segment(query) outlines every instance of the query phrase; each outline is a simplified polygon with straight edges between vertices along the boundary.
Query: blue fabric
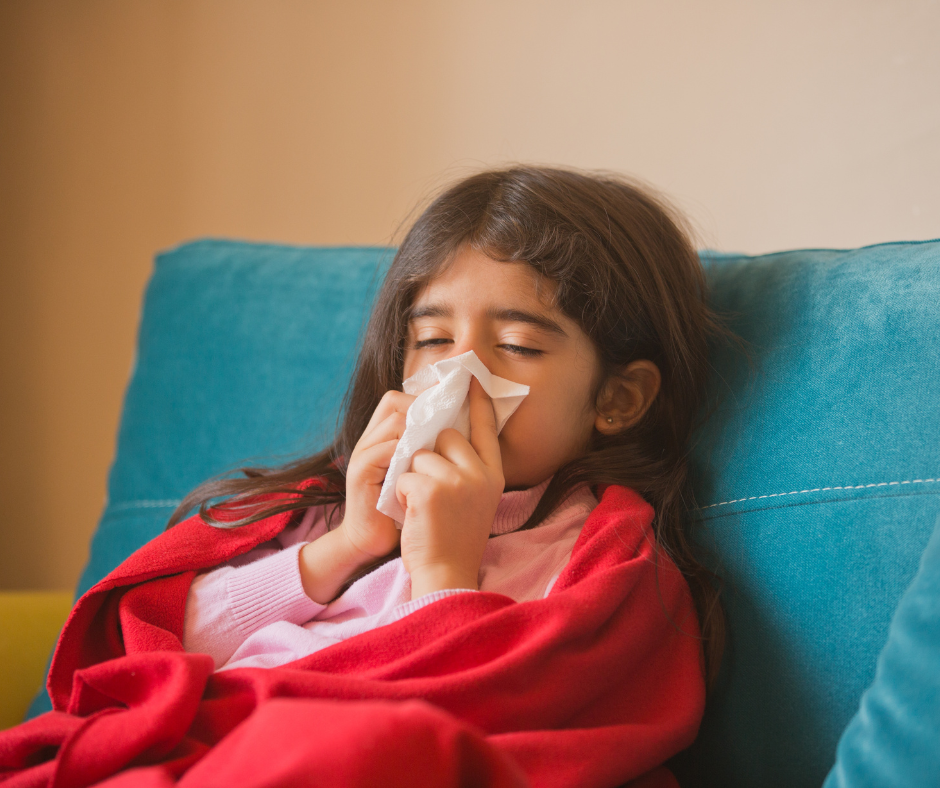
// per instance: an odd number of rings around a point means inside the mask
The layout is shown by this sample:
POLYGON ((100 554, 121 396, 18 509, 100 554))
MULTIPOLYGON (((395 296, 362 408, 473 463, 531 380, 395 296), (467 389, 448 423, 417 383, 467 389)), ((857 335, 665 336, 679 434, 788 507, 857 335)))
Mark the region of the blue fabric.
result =
POLYGON ((698 502, 699 541, 711 550, 724 584, 730 638, 722 676, 707 710, 692 769, 701 784, 729 786, 821 785, 834 760, 837 741, 871 679, 897 602, 913 576, 940 506, 940 242, 886 244, 850 251, 808 250, 753 257, 705 255, 714 306, 730 315, 731 327, 748 342, 750 361, 734 347, 715 352, 712 392, 714 415, 697 436, 692 473, 698 502))
MULTIPOLYGON (((881 245, 850 251, 807 250, 760 256, 704 255, 715 306, 731 314, 732 329, 749 342, 750 360, 732 347, 714 352, 713 417, 698 434, 692 469, 698 502, 699 540, 713 552, 725 583, 730 637, 727 661, 703 723, 701 742, 687 762, 698 783, 728 786, 821 785, 835 758, 836 743, 873 676, 896 604, 913 577, 940 506, 940 308, 940 242, 881 245)), ((308 249, 223 241, 199 241, 160 255, 144 303, 137 362, 128 389, 106 506, 81 583, 84 590, 162 529, 177 501, 203 479, 248 461, 276 462, 313 451, 330 436, 378 280, 392 255, 383 249, 308 249)))
MULTIPOLYGON (((125 399, 115 458, 108 481, 108 501, 92 542, 89 560, 78 585, 79 596, 140 546, 159 534, 182 497, 205 479, 248 463, 275 464, 319 450, 332 436, 374 296, 393 254, 386 248, 307 248, 218 240, 200 240, 158 255, 144 300, 135 361, 125 399)), ((28 718, 51 708, 44 689, 32 704, 28 718)))
POLYGON ((372 301, 392 254, 383 248, 301 248, 209 240, 184 245, 159 256, 145 296, 136 361, 125 400, 115 461, 109 476, 108 501, 77 591, 81 594, 120 563, 129 554, 161 532, 182 496, 209 477, 249 463, 273 464, 314 452, 331 439, 372 301))
POLYGON ((839 742, 836 763, 823 788, 933 788, 940 783, 940 634, 940 521, 938 517, 932 537, 921 559, 919 571, 902 598, 891 624, 887 643, 879 656, 875 681, 863 696, 859 709, 839 742))

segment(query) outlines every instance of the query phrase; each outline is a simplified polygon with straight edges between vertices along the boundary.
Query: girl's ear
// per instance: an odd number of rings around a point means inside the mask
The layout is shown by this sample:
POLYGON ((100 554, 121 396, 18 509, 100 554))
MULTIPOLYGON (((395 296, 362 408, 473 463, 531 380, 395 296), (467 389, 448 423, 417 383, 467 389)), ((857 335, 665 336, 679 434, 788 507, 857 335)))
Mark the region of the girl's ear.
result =
POLYGON ((657 366, 649 360, 637 360, 626 366, 621 372, 611 375, 603 385, 597 401, 596 429, 604 435, 614 435, 632 426, 640 420, 657 396, 661 385, 661 375, 657 366))

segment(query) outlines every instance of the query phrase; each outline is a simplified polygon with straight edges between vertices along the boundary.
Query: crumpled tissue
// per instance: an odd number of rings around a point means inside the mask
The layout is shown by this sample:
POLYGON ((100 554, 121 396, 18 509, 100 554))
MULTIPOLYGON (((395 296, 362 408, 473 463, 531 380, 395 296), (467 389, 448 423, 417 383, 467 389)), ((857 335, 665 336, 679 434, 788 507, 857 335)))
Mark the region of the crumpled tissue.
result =
POLYGON ((410 469, 413 454, 420 449, 433 450, 440 432, 448 428, 455 428, 467 439, 470 435, 469 402, 469 389, 471 377, 476 377, 492 400, 498 434, 529 391, 529 387, 492 375, 472 350, 461 355, 426 366, 403 383, 404 392, 418 396, 406 413, 406 427, 394 453, 377 504, 377 510, 394 519, 400 529, 404 520, 404 512, 396 497, 396 485, 399 477, 410 469))

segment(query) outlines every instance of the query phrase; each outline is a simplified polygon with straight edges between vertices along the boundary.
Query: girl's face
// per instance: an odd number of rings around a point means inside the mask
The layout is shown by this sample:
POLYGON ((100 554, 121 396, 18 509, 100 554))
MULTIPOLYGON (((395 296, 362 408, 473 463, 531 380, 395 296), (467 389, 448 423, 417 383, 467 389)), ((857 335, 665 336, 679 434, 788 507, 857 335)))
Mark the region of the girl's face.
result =
POLYGON ((600 360, 591 340, 575 322, 549 303, 555 286, 527 264, 499 262, 465 246, 446 270, 428 284, 413 303, 404 360, 404 377, 409 377, 426 365, 473 350, 493 374, 531 387, 529 393, 499 434, 506 490, 533 487, 550 477, 564 464, 586 451, 598 413, 593 400, 601 372, 600 360))

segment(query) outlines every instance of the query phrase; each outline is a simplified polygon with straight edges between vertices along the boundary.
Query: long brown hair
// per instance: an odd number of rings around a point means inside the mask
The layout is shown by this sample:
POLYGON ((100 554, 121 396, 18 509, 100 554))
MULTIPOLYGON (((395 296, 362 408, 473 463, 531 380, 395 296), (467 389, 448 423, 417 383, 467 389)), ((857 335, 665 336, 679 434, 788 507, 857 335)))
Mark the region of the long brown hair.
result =
POLYGON ((352 384, 345 398, 343 420, 333 443, 321 452, 277 468, 243 468, 244 477, 209 480, 187 496, 171 517, 172 526, 196 505, 204 521, 224 528, 243 525, 282 511, 303 509, 315 504, 340 504, 345 498, 344 466, 384 392, 401 387, 409 310, 420 291, 467 245, 498 261, 526 262, 556 286, 553 302, 593 340, 602 363, 601 381, 636 359, 648 359, 660 367, 662 390, 639 423, 615 436, 596 433, 586 454, 558 469, 525 527, 539 525, 576 485, 619 484, 636 490, 654 506, 656 539, 687 578, 699 613, 709 679, 716 674, 724 644, 724 621, 715 576, 699 563, 692 548, 689 512, 694 506, 688 475, 690 437, 702 407, 708 372, 708 340, 727 333, 707 306, 704 273, 681 217, 649 189, 619 176, 552 168, 519 166, 472 175, 452 186, 433 201, 408 232, 386 276, 369 322, 352 384), (299 481, 319 477, 323 486, 298 488, 299 481), (209 501, 227 497, 217 517, 209 501))

